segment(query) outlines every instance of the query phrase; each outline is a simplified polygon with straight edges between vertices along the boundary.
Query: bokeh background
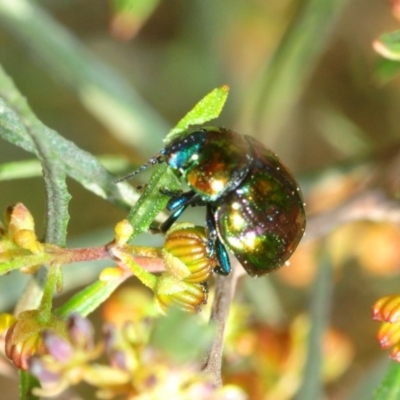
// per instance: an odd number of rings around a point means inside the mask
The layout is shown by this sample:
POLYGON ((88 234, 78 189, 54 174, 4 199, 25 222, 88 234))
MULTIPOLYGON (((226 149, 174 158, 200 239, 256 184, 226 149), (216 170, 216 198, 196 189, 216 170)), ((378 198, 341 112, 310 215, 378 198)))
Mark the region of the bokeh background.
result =
MULTIPOLYGON (((400 136, 399 102, 400 92, 399 79, 388 79, 371 44, 383 33, 399 28, 399 21, 392 15, 389 2, 356 0, 241 0, 219 1, 201 0, 135 1, 124 11, 122 1, 86 0, 0 0, 0 61, 36 114, 44 123, 85 150, 101 157, 112 155, 117 162, 110 167, 118 176, 144 161, 162 147, 162 138, 195 103, 214 88, 226 84, 230 86, 229 100, 217 123, 255 137, 275 150, 299 179, 311 215, 337 205, 379 172, 398 148, 400 136)), ((380 296, 397 291, 400 262, 400 232, 397 226, 383 223, 359 222, 341 227, 323 240, 302 245, 289 268, 272 277, 274 295, 290 321, 300 314, 309 313, 313 287, 321 261, 327 254, 331 265, 329 300, 326 309, 327 326, 335 328, 345 339, 346 354, 343 369, 325 388, 328 399, 371 399, 372 387, 378 383, 386 367, 375 338, 378 325, 370 320, 371 305, 380 296)), ((126 211, 115 207, 69 180, 68 184, 71 193, 69 235, 70 243, 101 243, 112 237, 113 225, 126 215, 126 211)), ((38 177, 13 180, 0 180, 0 209, 20 201, 26 204, 36 218, 39 235, 44 233, 45 198, 43 181, 38 177)), ((23 285, 18 278, 12 276, 0 281, 1 305, 4 310, 11 306, 23 285)), ((0 146, 0 164, 28 159, 32 156, 2 140, 0 146)), ((71 276, 67 282, 67 289, 78 285, 71 276)), ((259 282, 246 281, 246 285, 257 289, 259 282)), ((84 281, 96 275, 89 271, 84 281)))

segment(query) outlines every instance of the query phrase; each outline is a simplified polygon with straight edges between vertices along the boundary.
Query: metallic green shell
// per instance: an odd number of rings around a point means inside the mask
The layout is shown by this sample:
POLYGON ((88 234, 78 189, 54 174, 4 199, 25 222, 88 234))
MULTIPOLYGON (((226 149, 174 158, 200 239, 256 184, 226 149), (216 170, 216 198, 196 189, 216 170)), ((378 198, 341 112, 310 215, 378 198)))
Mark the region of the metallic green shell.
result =
POLYGON ((255 160, 248 174, 240 184, 236 190, 230 192, 217 204, 215 218, 218 234, 221 240, 240 262, 250 276, 256 277, 270 272, 282 266, 295 250, 305 231, 305 212, 301 192, 295 180, 276 155, 253 138, 246 137, 251 146, 255 160))
POLYGON ((237 186, 247 174, 250 168, 249 157, 251 150, 250 145, 243 135, 239 135, 232 131, 221 128, 214 128, 207 131, 206 139, 200 150, 196 155, 196 161, 191 164, 184 172, 184 176, 187 183, 192 188, 207 202, 215 201, 226 193, 235 189, 237 186))

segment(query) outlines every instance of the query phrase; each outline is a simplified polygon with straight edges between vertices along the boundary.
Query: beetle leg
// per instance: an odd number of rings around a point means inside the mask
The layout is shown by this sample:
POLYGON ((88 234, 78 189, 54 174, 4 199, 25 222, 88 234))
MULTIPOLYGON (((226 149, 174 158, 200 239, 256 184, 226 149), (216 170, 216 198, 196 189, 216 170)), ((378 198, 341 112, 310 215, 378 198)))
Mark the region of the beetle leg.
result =
POLYGON ((152 234, 155 235, 153 234, 158 234, 162 233, 159 227, 159 225, 155 225, 154 222, 149 226, 148 231, 148 233, 152 234))
POLYGON ((218 261, 218 266, 214 268, 214 271, 220 275, 226 276, 230 273, 231 267, 229 257, 226 249, 218 237, 215 223, 214 214, 213 210, 210 204, 207 204, 206 209, 206 221, 208 232, 208 237, 207 250, 210 257, 214 255, 214 251, 216 253, 216 257, 218 261))
POLYGON ((160 232, 166 232, 185 210, 191 203, 192 201, 196 199, 196 193, 193 191, 183 193, 175 198, 171 198, 167 205, 167 209, 173 213, 160 225, 160 232))
POLYGON ((208 233, 207 246, 207 250, 209 257, 213 257, 215 250, 215 242, 217 238, 217 234, 214 217, 212 207, 208 204, 207 203, 206 210, 206 222, 208 233))
POLYGON ((177 197, 183 193, 183 191, 178 189, 179 190, 172 190, 166 187, 162 187, 164 188, 160 188, 159 191, 160 193, 165 195, 171 198, 177 197))
POLYGON ((221 242, 218 236, 214 243, 216 251, 216 255, 218 262, 218 266, 214 268, 214 271, 220 275, 226 276, 227 275, 231 272, 231 267, 229 257, 227 251, 225 247, 221 242))
POLYGON ((180 192, 172 197, 171 198, 168 202, 166 207, 168 211, 174 211, 179 208, 183 206, 187 207, 191 202, 195 195, 195 191, 181 192, 180 190, 180 192))
POLYGON ((190 204, 192 207, 205 206, 207 205, 207 201, 204 200, 199 196, 195 198, 190 203, 190 204))

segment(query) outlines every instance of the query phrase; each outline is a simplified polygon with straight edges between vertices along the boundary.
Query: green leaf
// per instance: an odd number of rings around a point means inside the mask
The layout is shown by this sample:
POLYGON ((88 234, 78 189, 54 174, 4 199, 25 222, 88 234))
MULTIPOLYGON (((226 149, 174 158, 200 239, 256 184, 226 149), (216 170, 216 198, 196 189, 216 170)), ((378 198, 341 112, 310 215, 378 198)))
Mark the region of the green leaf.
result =
POLYGON ((268 140, 271 145, 277 141, 283 127, 290 118, 292 112, 298 103, 300 97, 309 80, 311 74, 317 65, 321 55, 325 51, 332 36, 334 26, 344 7, 349 0, 304 0, 293 2, 297 10, 291 14, 291 20, 279 44, 274 53, 265 63, 266 68, 262 72, 259 79, 252 79, 254 95, 244 106, 248 108, 248 116, 243 122, 257 128, 261 128, 268 133, 268 140))
POLYGON ((67 229, 69 218, 68 206, 71 196, 68 191, 66 181, 66 175, 62 167, 58 163, 54 151, 45 144, 42 136, 42 141, 38 146, 40 149, 42 165, 46 191, 46 208, 47 215, 46 238, 46 243, 53 243, 62 246, 66 246, 67 229))
POLYGON ((71 313, 77 313, 82 316, 87 316, 107 300, 114 291, 122 282, 125 278, 121 279, 115 279, 111 281, 98 281, 88 286, 76 294, 60 307, 55 310, 55 314, 66 319, 71 313))
POLYGON ((39 161, 32 159, 22 161, 0 164, 0 180, 6 180, 21 179, 41 176, 42 172, 42 169, 39 161))
POLYGON ((400 62, 398 61, 391 60, 381 57, 379 57, 376 64, 375 69, 375 78, 381 85, 386 83, 398 75, 400 71, 400 62))
POLYGON ((115 185, 113 177, 94 156, 78 147, 41 123, 32 112, 26 102, 4 70, 0 66, 0 137, 38 156, 38 150, 29 132, 32 127, 36 127, 42 134, 46 145, 56 159, 54 163, 68 175, 80 183, 87 189, 104 198, 119 205, 134 204, 138 196, 128 184, 115 185))
POLYGON ((143 194, 135 205, 131 210, 127 218, 128 220, 134 228, 133 238, 134 237, 147 230, 150 225, 155 219, 161 210, 165 209, 169 197, 160 193, 160 188, 167 188, 171 190, 176 190, 179 186, 179 181, 175 175, 169 170, 165 164, 155 166, 155 170, 143 194))
MULTIPOLYGON (((3 103, 3 113, 8 111, 9 116, 12 114, 11 108, 15 111, 18 117, 18 132, 8 131, 11 139, 19 134, 24 138, 29 141, 29 145, 38 157, 41 163, 45 182, 47 205, 47 226, 46 241, 57 245, 64 246, 66 242, 67 225, 69 220, 68 205, 70 198, 67 188, 65 170, 58 160, 57 148, 48 139, 46 128, 30 109, 24 97, 19 94, 12 82, 6 75, 4 71, 0 71, 0 93, 6 100, 9 104, 9 110, 5 103, 3 103), (7 88, 11 92, 6 92, 7 88)), ((9 121, 9 119, 3 117, 2 120, 9 121)))
POLYGON ((228 96, 230 86, 224 85, 215 89, 208 94, 194 106, 192 110, 187 113, 169 133, 165 140, 167 142, 171 141, 174 138, 180 133, 185 130, 191 125, 197 125, 202 124, 218 117, 220 114, 228 96))
POLYGON ((8 261, 0 262, 0 276, 10 272, 17 269, 33 267, 48 262, 50 259, 49 255, 45 253, 39 254, 29 254, 17 256, 14 256, 10 259, 8 261))
POLYGON ((373 398, 375 400, 396 400, 400 399, 400 364, 396 362, 392 362, 389 367, 388 372, 381 384, 378 388, 373 398))
MULTIPOLYGON (((0 164, 0 181, 20 179, 23 179, 42 176, 42 168, 40 162, 35 159, 28 159, 20 161, 12 162, 0 164)), ((117 173, 118 172, 125 171, 130 164, 125 157, 117 155, 104 155, 98 157, 98 161, 110 171, 117 173)))
MULTIPOLYGON (((150 225, 161 211, 164 209, 169 199, 169 197, 160 193, 160 189, 167 188, 172 191, 179 188, 179 180, 166 165, 157 165, 148 185, 139 200, 131 210, 127 218, 135 229, 132 238, 147 230, 150 225)), ((224 105, 228 95, 229 87, 225 85, 215 89, 207 95, 194 106, 168 135, 166 140, 168 141, 177 136, 190 125, 195 124, 201 124, 211 119, 218 117, 224 105)))
MULTIPOLYGON (((15 145, 20 147, 29 152, 36 154, 36 150, 31 138, 29 136, 26 128, 19 117, 19 115, 5 102, 5 96, 10 90, 10 85, 8 85, 8 77, 5 76, 4 72, 0 67, 0 136, 4 139, 15 145)), ((12 92, 13 87, 11 89, 12 92)))
POLYGON ((383 379, 388 369, 389 364, 392 362, 387 356, 388 355, 383 354, 379 359, 374 361, 372 365, 368 365, 364 373, 356 378, 354 382, 352 382, 352 387, 349 393, 346 397, 349 400, 361 400, 372 399, 373 392, 375 394, 376 389, 383 379))
POLYGON ((32 394, 32 389, 36 387, 40 388, 40 384, 39 381, 28 372, 26 371, 19 371, 20 381, 20 394, 19 399, 22 400, 40 400, 40 398, 32 394))
POLYGON ((373 46, 376 52, 377 52, 383 57, 391 60, 400 61, 400 31, 393 31, 395 32, 388 33, 381 35, 379 39, 373 42, 373 46))

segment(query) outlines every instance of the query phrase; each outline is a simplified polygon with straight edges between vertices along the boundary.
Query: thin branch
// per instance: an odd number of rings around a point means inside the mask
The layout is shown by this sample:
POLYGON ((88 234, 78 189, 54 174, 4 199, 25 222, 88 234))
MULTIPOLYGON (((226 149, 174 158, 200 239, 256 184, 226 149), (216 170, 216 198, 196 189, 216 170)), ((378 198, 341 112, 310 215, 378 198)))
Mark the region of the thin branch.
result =
POLYGON ((225 328, 229 314, 232 299, 236 286, 238 277, 243 274, 242 272, 243 268, 240 267, 237 261, 232 263, 233 269, 232 273, 226 277, 222 276, 218 276, 216 279, 215 295, 212 307, 210 322, 215 324, 216 331, 215 332, 214 339, 208 351, 205 355, 203 369, 204 372, 211 375, 215 387, 219 387, 222 386, 221 370, 224 344, 224 336, 225 328))

